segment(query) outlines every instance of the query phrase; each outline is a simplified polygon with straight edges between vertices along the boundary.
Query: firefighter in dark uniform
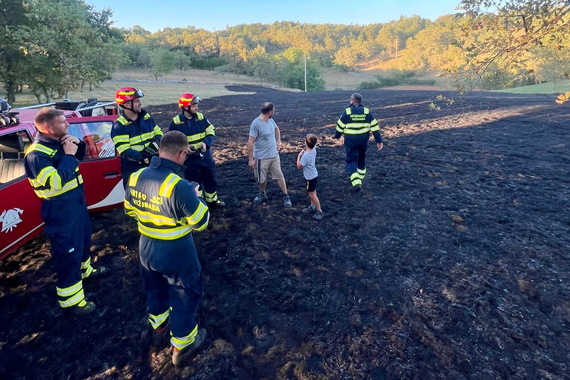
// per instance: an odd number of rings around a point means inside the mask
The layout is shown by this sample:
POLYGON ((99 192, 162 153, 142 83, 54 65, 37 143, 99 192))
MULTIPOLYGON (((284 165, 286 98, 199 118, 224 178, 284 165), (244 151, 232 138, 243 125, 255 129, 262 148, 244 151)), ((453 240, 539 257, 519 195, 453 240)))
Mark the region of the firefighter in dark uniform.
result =
POLYGON ((123 87, 116 92, 116 102, 121 108, 121 113, 119 117, 113 124, 111 134, 115 147, 121 158, 121 166, 124 186, 126 187, 129 176, 134 172, 149 165, 151 157, 158 155, 158 144, 163 133, 150 114, 143 109, 140 98, 144 96, 142 91, 132 87, 123 87))
POLYGON ((196 182, 201 185, 205 199, 209 206, 225 207, 225 203, 219 199, 217 192, 217 185, 215 169, 215 163, 211 151, 211 147, 215 138, 215 128, 206 117, 202 113, 198 112, 198 105, 201 101, 200 97, 194 95, 189 93, 184 93, 179 100, 179 107, 183 110, 181 114, 173 118, 169 126, 170 131, 174 130, 181 131, 187 136, 190 152, 185 162, 186 169, 185 176, 187 180, 196 182))
POLYGON ((90 314, 96 307, 94 303, 86 301, 83 286, 83 280, 101 275, 107 272, 106 267, 92 268, 90 254, 91 240, 91 227, 83 187, 83 180, 79 170, 79 163, 85 156, 85 143, 76 137, 66 134, 69 126, 63 111, 51 108, 44 108, 36 115, 35 122, 38 133, 32 145, 28 148, 25 158, 25 166, 26 174, 37 196, 42 199, 41 214, 45 224, 45 233, 50 238, 52 259, 57 275, 56 293, 60 307, 67 313, 80 314, 90 314))
POLYGON ((153 330, 152 339, 153 346, 158 347, 165 344, 170 330, 170 342, 173 347, 172 362, 177 366, 190 357, 205 340, 206 330, 198 327, 195 315, 203 293, 201 266, 192 237, 192 231, 201 231, 207 227, 209 216, 208 208, 197 196, 198 190, 188 181, 184 179, 184 163, 188 150, 187 138, 183 133, 175 131, 165 133, 160 144, 159 157, 153 157, 149 166, 132 174, 129 180, 124 203, 126 213, 137 220, 140 234, 139 252, 146 292, 150 324, 153 330))
POLYGON ((344 143, 346 154, 346 169, 349 174, 351 183, 355 191, 360 191, 362 188, 362 183, 366 174, 365 158, 370 134, 371 131, 376 141, 378 151, 383 148, 383 144, 378 123, 369 110, 361 104, 362 96, 357 93, 353 93, 350 99, 350 106, 346 108, 337 122, 336 127, 335 139, 340 138, 344 133, 344 143))

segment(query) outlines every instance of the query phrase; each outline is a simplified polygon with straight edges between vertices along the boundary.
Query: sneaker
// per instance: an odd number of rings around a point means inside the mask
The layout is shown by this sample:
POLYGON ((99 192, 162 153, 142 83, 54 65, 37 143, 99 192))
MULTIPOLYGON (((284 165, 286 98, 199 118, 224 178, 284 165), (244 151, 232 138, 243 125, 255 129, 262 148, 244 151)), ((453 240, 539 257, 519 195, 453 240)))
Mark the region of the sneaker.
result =
POLYGON ((68 315, 87 315, 93 312, 96 308, 96 307, 95 303, 91 302, 84 302, 86 303, 82 306, 75 306, 67 308, 64 309, 64 313, 68 315))
POLYGON ((208 202, 208 206, 211 207, 217 207, 222 208, 226 207, 226 203, 218 199, 219 200, 217 200, 213 202, 208 202))
POLYGON ((315 211, 317 212, 313 215, 313 219, 318 220, 319 220, 323 219, 324 215, 325 214, 321 211, 315 211))
POLYGON ((167 323, 166 325, 160 328, 156 329, 152 329, 152 333, 151 344, 153 347, 160 348, 165 347, 169 341, 169 326, 167 323))
POLYGON ((316 211, 316 207, 313 205, 311 205, 307 207, 302 209, 302 212, 306 214, 310 213, 314 213, 316 211))
POLYGON ((360 192, 362 190, 362 186, 360 185, 355 185, 353 188, 354 192, 360 192))
POLYGON ((287 195, 287 194, 283 196, 284 207, 292 207, 292 205, 289 195, 287 195))
POLYGON ((88 277, 82 279, 85 280, 89 280, 101 277, 103 277, 109 274, 109 272, 110 272, 108 268, 104 266, 100 266, 96 268, 93 268, 93 270, 88 277))
POLYGON ((259 204, 265 200, 269 199, 268 198, 266 192, 260 192, 255 198, 253 201, 255 204, 259 204))
POLYGON ((172 363, 177 366, 184 362, 192 356, 204 342, 207 334, 206 329, 202 328, 199 328, 195 340, 192 344, 181 350, 176 349, 178 348, 173 348, 172 357, 172 363))

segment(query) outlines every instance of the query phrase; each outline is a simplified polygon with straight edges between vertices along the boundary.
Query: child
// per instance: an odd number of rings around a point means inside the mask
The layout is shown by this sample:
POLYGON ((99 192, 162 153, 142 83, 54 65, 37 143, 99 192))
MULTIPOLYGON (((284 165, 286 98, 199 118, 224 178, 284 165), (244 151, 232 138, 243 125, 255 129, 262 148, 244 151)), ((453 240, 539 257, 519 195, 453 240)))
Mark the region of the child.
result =
POLYGON ((306 148, 298 154, 297 161, 297 169, 303 169, 303 174, 306 181, 306 187, 311 203, 307 208, 303 209, 303 213, 310 213, 315 212, 312 219, 321 220, 324 215, 322 211, 319 199, 318 200, 316 189, 318 174, 316 167, 316 146, 318 139, 316 135, 312 134, 308 134, 306 137, 305 144, 306 148))

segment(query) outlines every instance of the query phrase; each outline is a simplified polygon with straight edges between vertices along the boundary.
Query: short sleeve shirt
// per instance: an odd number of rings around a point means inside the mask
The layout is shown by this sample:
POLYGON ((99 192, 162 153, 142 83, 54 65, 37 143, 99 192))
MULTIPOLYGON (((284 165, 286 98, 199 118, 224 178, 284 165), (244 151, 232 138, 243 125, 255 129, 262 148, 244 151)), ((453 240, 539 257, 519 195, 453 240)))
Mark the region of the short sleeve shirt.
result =
POLYGON ((255 138, 253 153, 254 159, 261 159, 274 158, 278 156, 277 145, 275 135, 275 131, 277 127, 275 121, 271 118, 265 121, 258 117, 251 123, 249 134, 250 136, 255 138))
POLYGON ((316 178, 318 174, 316 167, 316 147, 310 152, 306 152, 302 155, 300 159, 300 163, 303 167, 303 174, 306 180, 310 180, 316 178))

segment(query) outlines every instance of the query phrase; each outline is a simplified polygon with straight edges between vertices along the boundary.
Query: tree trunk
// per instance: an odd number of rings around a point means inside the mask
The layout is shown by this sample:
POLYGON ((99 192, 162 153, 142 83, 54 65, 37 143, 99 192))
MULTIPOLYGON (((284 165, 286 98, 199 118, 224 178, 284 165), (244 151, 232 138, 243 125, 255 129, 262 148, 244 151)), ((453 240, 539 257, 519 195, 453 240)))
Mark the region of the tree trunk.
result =
POLYGON ((14 103, 16 99, 16 92, 17 86, 15 82, 11 80, 10 81, 6 83, 5 87, 6 91, 6 99, 9 104, 14 103))

